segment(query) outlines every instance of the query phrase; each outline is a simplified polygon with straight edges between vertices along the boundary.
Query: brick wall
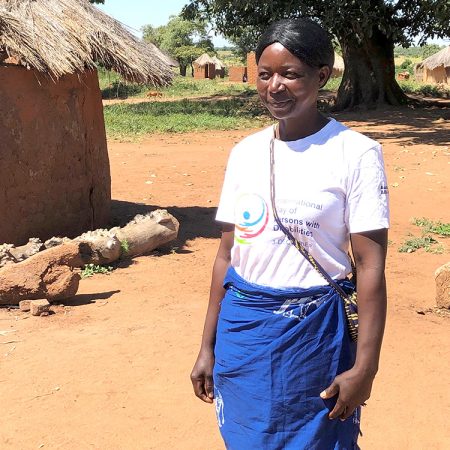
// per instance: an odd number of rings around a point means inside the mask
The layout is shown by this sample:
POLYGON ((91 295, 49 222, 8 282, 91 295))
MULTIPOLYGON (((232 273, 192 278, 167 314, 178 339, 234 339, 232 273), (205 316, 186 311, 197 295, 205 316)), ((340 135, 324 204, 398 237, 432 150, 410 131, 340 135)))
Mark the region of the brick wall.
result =
POLYGON ((247 54, 247 73, 248 83, 251 84, 256 84, 257 74, 257 66, 254 52, 251 52, 247 54))
POLYGON ((245 66, 231 66, 233 67, 229 67, 229 81, 236 82, 242 82, 244 77, 245 76, 246 76, 247 71, 245 66))
POLYGON ((204 79, 205 77, 205 68, 204 66, 200 66, 196 64, 193 65, 194 69, 194 78, 197 79, 204 79))

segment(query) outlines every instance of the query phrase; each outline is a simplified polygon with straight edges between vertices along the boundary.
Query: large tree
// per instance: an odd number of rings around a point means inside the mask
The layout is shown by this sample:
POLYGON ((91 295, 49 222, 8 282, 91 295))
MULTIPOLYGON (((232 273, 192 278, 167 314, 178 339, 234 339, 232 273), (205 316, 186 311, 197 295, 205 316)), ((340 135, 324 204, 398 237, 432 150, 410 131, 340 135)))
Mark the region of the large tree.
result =
POLYGON ((165 25, 158 27, 147 25, 143 27, 143 39, 153 43, 161 49, 166 51, 177 60, 180 66, 180 74, 185 76, 187 67, 192 65, 192 62, 203 53, 208 51, 213 52, 214 47, 206 29, 206 22, 199 20, 185 20, 178 16, 171 16, 169 22, 165 25))
POLYGON ((373 0, 261 0, 257 2, 245 0, 240 1, 218 0, 191 0, 182 13, 187 18, 207 19, 215 23, 216 29, 231 39, 246 43, 256 41, 258 36, 270 22, 281 18, 292 17, 309 17, 321 23, 337 40, 341 47, 346 68, 337 96, 336 109, 344 109, 362 105, 373 107, 386 103, 396 105, 406 102, 406 97, 395 79, 394 54, 394 44, 409 46, 417 36, 422 44, 429 38, 450 36, 450 0, 395 0, 389 1, 373 0))

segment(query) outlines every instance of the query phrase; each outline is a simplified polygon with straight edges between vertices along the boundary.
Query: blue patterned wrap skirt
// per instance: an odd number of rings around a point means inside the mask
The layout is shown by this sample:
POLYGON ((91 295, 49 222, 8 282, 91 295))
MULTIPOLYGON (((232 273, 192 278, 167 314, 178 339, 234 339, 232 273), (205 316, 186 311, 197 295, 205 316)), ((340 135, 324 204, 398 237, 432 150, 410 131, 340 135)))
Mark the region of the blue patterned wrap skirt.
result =
MULTIPOLYGON (((227 449, 232 450, 309 450, 358 449, 357 442, 359 431, 360 407, 345 421, 328 419, 328 414, 333 408, 337 398, 322 400, 319 394, 331 384, 335 376, 351 368, 354 364, 356 345, 349 336, 343 302, 330 286, 321 286, 308 289, 274 289, 248 283, 230 267, 223 282, 226 289, 219 317, 215 350, 214 383, 215 405, 219 427, 227 449)), ((341 281, 341 286, 350 293, 354 286, 348 281, 341 281)))

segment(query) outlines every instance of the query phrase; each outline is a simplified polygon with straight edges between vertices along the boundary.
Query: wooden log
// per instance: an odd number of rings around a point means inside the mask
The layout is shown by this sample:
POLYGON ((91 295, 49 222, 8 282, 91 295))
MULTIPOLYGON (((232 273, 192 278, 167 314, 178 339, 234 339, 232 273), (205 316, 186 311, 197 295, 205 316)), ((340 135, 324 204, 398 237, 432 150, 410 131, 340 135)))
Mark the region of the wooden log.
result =
POLYGON ((22 300, 46 299, 50 302, 72 297, 77 293, 80 276, 74 269, 80 257, 79 243, 68 243, 37 253, 24 261, 16 264, 9 265, 0 269, 0 304, 18 304, 22 300))
POLYGON ((119 259, 121 255, 121 244, 114 231, 115 230, 97 229, 99 230, 89 231, 74 239, 75 242, 80 242, 81 256, 81 265, 90 264, 102 265, 111 263, 119 259))
POLYGON ((130 257, 145 254, 175 239, 178 235, 179 223, 176 219, 165 210, 157 210, 143 216, 138 215, 124 227, 117 230, 116 235, 121 242, 123 248, 127 247, 126 255, 130 257))

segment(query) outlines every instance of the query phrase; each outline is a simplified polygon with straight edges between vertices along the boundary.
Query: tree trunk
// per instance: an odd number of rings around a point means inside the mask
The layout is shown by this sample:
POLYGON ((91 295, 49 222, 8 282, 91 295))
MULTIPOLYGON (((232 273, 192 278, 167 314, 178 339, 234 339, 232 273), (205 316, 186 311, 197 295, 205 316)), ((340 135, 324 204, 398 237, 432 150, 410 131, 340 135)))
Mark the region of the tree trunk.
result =
POLYGON ((186 76, 187 66, 182 64, 179 65, 180 71, 180 75, 182 76, 186 76))
POLYGON ((406 104, 407 98, 395 79, 394 48, 394 43, 377 30, 373 30, 373 34, 358 45, 355 39, 344 38, 340 39, 345 67, 343 78, 338 91, 335 110, 351 109, 360 106, 370 109, 384 104, 395 105, 406 104))

